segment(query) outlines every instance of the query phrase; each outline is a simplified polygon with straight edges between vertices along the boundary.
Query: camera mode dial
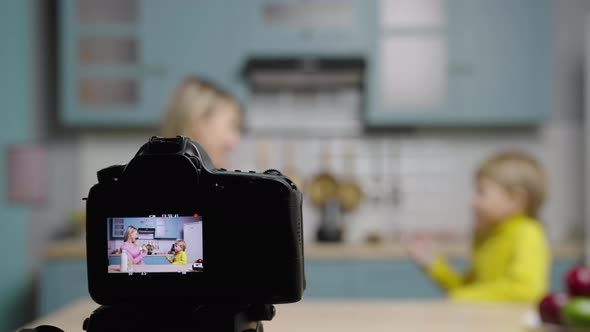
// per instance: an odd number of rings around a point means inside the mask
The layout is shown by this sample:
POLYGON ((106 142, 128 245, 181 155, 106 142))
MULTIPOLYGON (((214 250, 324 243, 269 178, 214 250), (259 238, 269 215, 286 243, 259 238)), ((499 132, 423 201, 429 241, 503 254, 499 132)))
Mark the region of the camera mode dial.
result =
POLYGON ((268 175, 282 176, 282 173, 279 171, 275 169, 269 169, 265 171, 262 173, 268 175))

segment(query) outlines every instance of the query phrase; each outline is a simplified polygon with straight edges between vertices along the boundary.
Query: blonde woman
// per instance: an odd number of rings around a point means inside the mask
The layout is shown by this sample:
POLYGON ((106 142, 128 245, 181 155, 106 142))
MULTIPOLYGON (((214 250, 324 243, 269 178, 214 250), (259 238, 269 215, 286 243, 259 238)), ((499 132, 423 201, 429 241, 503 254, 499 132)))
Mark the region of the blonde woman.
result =
POLYGON ((228 152, 235 148, 239 141, 241 116, 239 103, 231 96, 211 83, 196 77, 192 76, 184 79, 177 87, 166 109, 161 130, 161 134, 165 137, 174 137, 178 135, 187 136, 201 145, 205 150, 216 167, 225 167, 228 152))
POLYGON ((138 233, 137 229, 133 226, 128 226, 124 234, 124 242, 120 249, 121 253, 126 250, 129 262, 135 265, 139 265, 144 264, 143 259, 144 256, 141 248, 135 243, 138 238, 138 233))

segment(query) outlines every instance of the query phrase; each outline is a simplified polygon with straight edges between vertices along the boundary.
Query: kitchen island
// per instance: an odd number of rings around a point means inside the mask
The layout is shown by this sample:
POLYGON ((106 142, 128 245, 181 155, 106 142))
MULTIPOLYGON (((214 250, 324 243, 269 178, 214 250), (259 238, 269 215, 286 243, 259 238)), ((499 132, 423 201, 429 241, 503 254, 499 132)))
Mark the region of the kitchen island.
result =
MULTIPOLYGON (((273 321, 264 323, 265 330, 287 332, 304 331, 308 332, 321 331, 357 332, 362 331, 383 332, 410 331, 429 331, 446 332, 467 331, 490 332, 519 332, 526 331, 522 320, 530 309, 528 305, 504 304, 478 304, 458 303, 441 300, 422 301, 408 300, 396 300, 376 301, 362 300, 353 300, 328 301, 322 300, 304 300, 298 303, 277 305, 277 313, 273 321)), ((44 324, 55 325, 68 332, 82 331, 82 322, 98 305, 88 298, 84 298, 67 306, 56 312, 26 325, 27 328, 44 324)))

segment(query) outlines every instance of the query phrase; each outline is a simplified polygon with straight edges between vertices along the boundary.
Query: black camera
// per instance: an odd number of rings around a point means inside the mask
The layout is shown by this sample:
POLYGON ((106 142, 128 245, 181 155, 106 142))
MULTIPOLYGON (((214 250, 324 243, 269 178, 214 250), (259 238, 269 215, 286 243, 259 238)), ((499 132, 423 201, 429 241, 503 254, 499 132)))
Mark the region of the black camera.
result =
POLYGON ((89 293, 96 302, 103 305, 127 303, 135 304, 156 299, 160 301, 170 300, 190 304, 271 304, 297 302, 301 299, 305 288, 301 209, 302 195, 291 181, 276 170, 269 170, 263 173, 232 171, 214 168, 205 151, 196 143, 185 137, 172 138, 152 137, 127 165, 111 166, 98 172, 98 183, 91 188, 87 201, 87 253, 89 293), (181 244, 173 258, 167 254, 171 243, 181 244), (154 252, 149 258, 144 255, 146 242, 154 252), (143 229, 143 236, 134 230, 143 229))
MULTIPOLYGON (((263 331, 261 320, 271 320, 276 312, 272 304, 298 302, 302 297, 305 285, 302 228, 302 196, 293 182, 276 170, 267 170, 263 174, 215 169, 203 148, 185 137, 171 138, 152 137, 127 165, 116 165, 98 171, 98 183, 91 188, 87 201, 87 221, 86 228, 88 283, 91 297, 102 306, 94 311, 83 323, 83 329, 90 332, 149 331, 167 332, 190 331, 263 331)), ((39 326, 31 331, 62 331, 52 326, 39 326)))

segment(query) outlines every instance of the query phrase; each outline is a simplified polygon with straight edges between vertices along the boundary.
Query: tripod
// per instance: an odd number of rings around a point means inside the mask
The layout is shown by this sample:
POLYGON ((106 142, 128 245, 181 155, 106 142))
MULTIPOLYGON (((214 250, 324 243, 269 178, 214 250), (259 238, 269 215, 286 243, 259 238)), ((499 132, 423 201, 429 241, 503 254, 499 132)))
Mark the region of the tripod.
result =
MULTIPOLYGON (((151 309, 144 308, 145 304, 140 308, 127 305, 102 306, 95 310, 83 323, 83 329, 88 332, 187 332, 191 331, 200 332, 263 332, 262 320, 272 320, 276 312, 275 307, 269 304, 236 306, 220 306, 206 305, 195 307, 185 307, 181 304, 174 302, 163 307, 154 305, 151 309)), ((61 332, 60 329, 50 326, 40 326, 34 329, 21 330, 21 332, 61 332)))

